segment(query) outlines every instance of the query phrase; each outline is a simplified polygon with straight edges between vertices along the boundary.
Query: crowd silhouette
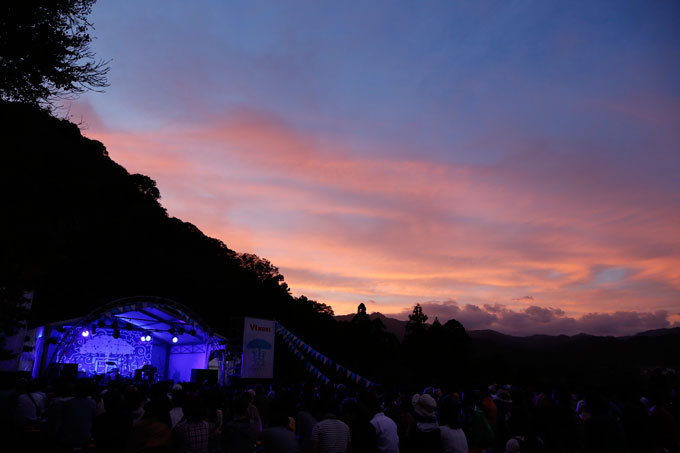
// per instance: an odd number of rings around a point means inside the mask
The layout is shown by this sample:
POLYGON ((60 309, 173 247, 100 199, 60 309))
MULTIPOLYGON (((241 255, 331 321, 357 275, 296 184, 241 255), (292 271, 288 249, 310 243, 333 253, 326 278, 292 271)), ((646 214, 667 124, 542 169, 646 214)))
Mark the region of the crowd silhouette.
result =
POLYGON ((280 383, 256 384, 236 381, 225 387, 204 383, 143 382, 122 379, 106 382, 97 378, 6 381, 1 393, 3 438, 23 451, 158 452, 299 452, 303 453, 374 452, 509 452, 679 452, 678 425, 680 418, 680 380, 673 370, 658 370, 639 388, 622 388, 615 385, 589 388, 575 385, 492 384, 485 386, 448 387, 419 389, 389 388, 368 389, 340 384, 323 386, 311 380, 294 385, 280 383))

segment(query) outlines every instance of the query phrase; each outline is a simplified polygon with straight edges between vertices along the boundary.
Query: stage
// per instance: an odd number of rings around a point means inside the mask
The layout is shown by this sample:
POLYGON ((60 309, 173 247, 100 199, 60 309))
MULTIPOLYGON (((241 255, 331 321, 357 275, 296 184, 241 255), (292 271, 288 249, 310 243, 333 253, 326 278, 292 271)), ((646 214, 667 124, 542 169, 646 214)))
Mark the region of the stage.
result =
POLYGON ((211 331, 209 327, 187 308, 171 300, 154 297, 134 297, 119 300, 98 309, 83 317, 47 324, 28 332, 34 343, 31 358, 22 353, 22 362, 27 366, 32 358, 32 373, 34 377, 45 375, 69 365, 72 370, 77 366, 77 375, 84 376, 104 375, 111 378, 119 377, 132 378, 141 376, 139 370, 152 371, 154 380, 172 380, 176 382, 192 381, 192 370, 217 369, 221 382, 225 370, 224 355, 227 339, 211 331))

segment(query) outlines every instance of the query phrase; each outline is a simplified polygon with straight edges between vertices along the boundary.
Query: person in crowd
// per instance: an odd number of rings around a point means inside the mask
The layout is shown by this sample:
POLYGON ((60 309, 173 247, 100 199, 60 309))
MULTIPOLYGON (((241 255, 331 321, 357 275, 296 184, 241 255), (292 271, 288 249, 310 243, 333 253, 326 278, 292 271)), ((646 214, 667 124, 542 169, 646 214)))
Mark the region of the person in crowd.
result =
POLYGON ((411 426, 407 428, 403 444, 405 453, 426 451, 437 452, 441 450, 441 436, 439 430, 439 426, 436 417, 437 404, 434 398, 428 394, 415 394, 411 399, 413 410, 414 422, 411 426))
POLYGON ((508 427, 509 422, 512 417, 512 398, 508 389, 501 387, 492 395, 493 400, 497 409, 496 423, 494 431, 495 445, 496 450, 503 450, 509 438, 508 427))
POLYGON ((385 415, 383 408, 374 392, 368 392, 366 402, 373 415, 370 422, 375 432, 375 447, 374 451, 381 453, 399 453, 399 439, 397 425, 395 421, 385 415))
POLYGON ((396 423, 399 440, 399 447, 400 451, 405 451, 404 443, 406 438, 406 434, 410 428, 415 424, 415 420, 410 399, 411 398, 400 392, 396 392, 392 394, 388 393, 385 398, 386 406, 385 415, 392 419, 396 423))
POLYGON ((352 443, 352 449, 354 453, 374 453, 376 446, 376 433, 374 427, 370 424, 370 420, 373 415, 367 405, 364 394, 360 398, 353 394, 342 401, 340 419, 349 426, 352 443))
POLYGON ((253 405, 257 408, 260 420, 260 424, 262 428, 269 426, 270 420, 270 407, 271 401, 267 398, 267 394, 265 389, 262 385, 258 385, 248 391, 252 394, 252 401, 253 405))
POLYGON ((312 453, 313 450, 311 437, 313 428, 317 421, 313 414, 315 405, 314 392, 309 386, 305 386, 302 391, 299 403, 299 407, 297 412, 295 421, 297 436, 298 436, 302 453, 312 453))
POLYGON ((206 420, 206 408, 201 399, 195 396, 187 397, 183 407, 184 419, 173 429, 173 442, 175 449, 178 453, 209 453, 209 426, 206 420))
POLYGON ((144 410, 143 406, 146 399, 141 390, 136 385, 129 385, 125 391, 124 399, 126 408, 133 424, 141 420, 144 414, 144 410))
POLYGON ((553 392, 554 408, 554 422, 555 424, 553 432, 555 436, 553 440, 554 444, 553 449, 559 453, 567 453, 583 450, 583 426, 574 409, 575 403, 570 392, 565 388, 559 388, 553 392))
POLYGON ((257 407, 254 403, 256 394, 256 392, 254 389, 250 389, 246 392, 246 396, 248 399, 248 411, 249 419, 258 433, 262 431, 263 427, 259 409, 257 407))
POLYGON ((311 438, 314 453, 350 453, 352 450, 352 445, 349 425, 338 419, 336 405, 334 400, 330 398, 326 398, 321 403, 320 407, 321 411, 320 421, 314 425, 311 438))
POLYGON ((94 418, 93 425, 93 436, 97 450, 97 452, 110 453, 125 451, 127 441, 131 438, 132 424, 131 420, 124 411, 121 392, 116 389, 110 389, 105 392, 103 396, 104 406, 105 411, 94 418))
POLYGON ((260 435, 260 439, 263 453, 300 453, 300 448, 294 432, 291 428, 289 417, 285 409, 281 403, 274 402, 271 408, 270 419, 272 426, 263 430, 260 435))
POLYGON ((444 396, 440 403, 439 410, 439 415, 442 453, 468 453, 468 448, 467 440, 461 424, 462 418, 462 407, 460 401, 456 396, 444 396))
POLYGON ((14 413, 13 424, 16 429, 22 430, 33 425, 37 425, 43 416, 46 409, 47 401, 47 395, 39 390, 35 381, 30 382, 25 379, 21 379, 17 384, 16 393, 14 399, 14 413))
POLYGON ((224 402, 220 392, 211 389, 205 394, 204 399, 207 410, 207 419, 209 427, 209 451, 214 452, 221 451, 221 445, 223 422, 223 410, 224 402))
POLYGON ((631 452, 644 452, 649 451, 649 446, 650 432, 651 428, 649 418, 650 418, 649 409, 642 398, 635 392, 629 391, 623 397, 622 414, 621 423, 631 452))
POLYGON ((7 414, 9 418, 8 436, 16 439, 18 443, 27 446, 25 448, 40 449, 44 438, 46 423, 46 410, 48 398, 46 394, 40 390, 36 381, 29 381, 25 379, 21 379, 18 383, 15 393, 11 393, 7 394, 8 402, 8 410, 7 414))
POLYGON ((75 393, 74 397, 63 402, 57 412, 58 421, 56 425, 57 427, 57 440, 62 448, 86 448, 91 438, 91 433, 93 421, 96 414, 96 402, 89 396, 90 391, 91 381, 86 379, 81 379, 76 382, 75 393))
POLYGON ((185 394, 180 384, 175 384, 171 396, 171 400, 169 413, 171 430, 172 428, 173 430, 184 417, 182 406, 183 407, 185 399, 185 394))
POLYGON ((234 415, 233 420, 223 426, 223 445, 227 453, 251 453, 255 451, 258 439, 258 433, 250 419, 249 411, 250 399, 245 395, 240 395, 233 403, 232 411, 234 415))
POLYGON ((653 447, 653 451, 658 451, 662 452, 666 451, 673 452, 680 451, 678 426, 678 422, 672 415, 669 409, 663 394, 658 389, 650 399, 650 407, 649 411, 650 417, 650 426, 651 442, 653 447))
POLYGON ((627 444, 623 430, 616 418, 611 414, 609 401, 602 394, 594 394, 587 399, 592 409, 591 416, 584 422, 585 444, 585 451, 588 453, 603 453, 612 452, 625 453, 628 451, 627 444))
POLYGON ((129 450, 133 452, 142 452, 169 453, 173 451, 173 443, 167 406, 157 403, 150 403, 145 406, 145 410, 143 418, 139 421, 135 423, 133 427, 129 450))
POLYGON ((470 453, 480 453, 493 445, 494 439, 494 433, 479 405, 482 398, 478 391, 464 393, 463 398, 463 427, 468 444, 470 453))

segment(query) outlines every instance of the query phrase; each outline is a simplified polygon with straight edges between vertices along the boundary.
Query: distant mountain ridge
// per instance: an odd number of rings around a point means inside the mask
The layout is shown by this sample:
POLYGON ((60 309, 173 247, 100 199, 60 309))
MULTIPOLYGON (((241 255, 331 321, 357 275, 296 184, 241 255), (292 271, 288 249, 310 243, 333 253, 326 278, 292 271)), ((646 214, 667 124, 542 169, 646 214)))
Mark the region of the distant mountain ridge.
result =
MULTIPOLYGON (((530 381, 537 376, 562 377, 568 375, 579 380, 600 379, 606 376, 612 379, 617 379, 622 376, 635 376, 667 368, 680 368, 680 327, 644 331, 633 335, 616 337, 591 335, 583 333, 572 335, 542 335, 514 336, 488 329, 467 331, 470 341, 469 355, 476 370, 481 370, 484 375, 502 375, 509 372, 530 381)), ((407 322, 386 316, 380 313, 372 313, 369 318, 381 320, 389 332, 403 339, 407 322)), ((351 321, 354 314, 336 316, 337 321, 351 321)))
MULTIPOLYGON (((566 341, 587 339, 595 337, 602 338, 606 338, 611 336, 604 336, 582 333, 571 335, 560 334, 556 335, 536 334, 521 336, 507 334, 489 329, 483 329, 479 330, 466 330, 469 336, 474 339, 494 341, 502 341, 510 343, 525 344, 530 345, 535 343, 539 340, 553 344, 558 344, 566 341)), ((370 319, 380 319, 385 326, 387 331, 394 334, 400 340, 404 338, 407 321, 387 316, 379 312, 374 312, 369 315, 370 319)), ((669 335, 680 335, 680 327, 656 329, 639 332, 632 335, 628 335, 613 337, 614 338, 624 339, 634 337, 655 337, 669 335)), ((355 314, 347 314, 345 315, 338 315, 334 318, 339 321, 351 321, 355 314)))

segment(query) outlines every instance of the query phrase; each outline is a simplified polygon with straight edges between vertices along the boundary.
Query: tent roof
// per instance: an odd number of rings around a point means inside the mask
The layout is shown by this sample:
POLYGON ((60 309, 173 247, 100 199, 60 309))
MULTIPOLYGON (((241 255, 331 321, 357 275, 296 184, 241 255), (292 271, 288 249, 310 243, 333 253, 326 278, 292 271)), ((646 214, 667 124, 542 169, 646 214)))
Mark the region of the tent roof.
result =
POLYGON ((200 344, 209 341, 211 337, 220 340, 226 340, 224 337, 211 331, 208 326, 187 308, 178 303, 168 299, 153 297, 136 296, 130 298, 120 299, 99 308, 84 317, 71 319, 47 324, 49 326, 79 327, 86 329, 93 325, 100 326, 102 321, 108 328, 115 320, 121 329, 131 329, 150 334, 156 340, 160 340, 167 343, 172 343, 172 329, 177 334, 180 345, 200 344))

